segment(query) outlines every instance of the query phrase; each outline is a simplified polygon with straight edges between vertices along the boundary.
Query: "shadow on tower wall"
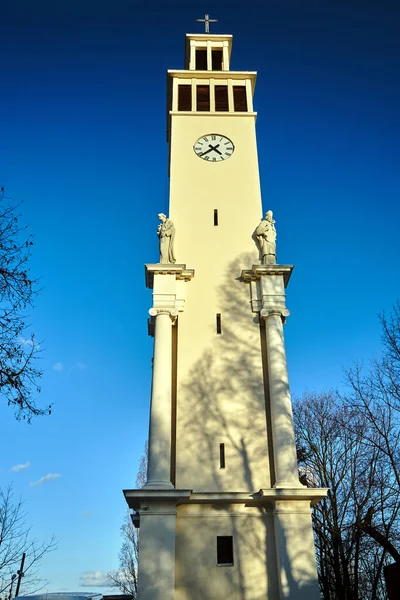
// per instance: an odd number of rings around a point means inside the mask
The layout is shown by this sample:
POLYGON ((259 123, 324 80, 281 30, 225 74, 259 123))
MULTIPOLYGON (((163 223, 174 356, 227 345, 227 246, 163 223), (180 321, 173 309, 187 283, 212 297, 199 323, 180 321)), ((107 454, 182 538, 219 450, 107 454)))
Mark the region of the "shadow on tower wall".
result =
MULTIPOLYGON (((241 492, 249 495, 249 503, 232 505, 222 504, 206 505, 200 518, 187 507, 180 507, 177 543, 177 591, 179 600, 214 600, 227 597, 233 600, 259 600, 267 598, 313 599, 314 583, 309 582, 309 571, 305 568, 303 573, 297 566, 295 575, 289 567, 282 575, 284 586, 283 595, 279 592, 277 551, 285 565, 289 565, 299 557, 307 561, 303 547, 287 549, 285 537, 276 547, 273 506, 255 506, 250 495, 273 485, 274 481, 266 365, 266 352, 263 324, 259 323, 258 314, 251 312, 249 284, 240 280, 241 269, 251 269, 253 254, 239 256, 228 265, 217 292, 222 321, 222 335, 215 334, 209 346, 196 362, 178 390, 177 446, 176 488, 191 488, 195 492, 241 492), (232 535, 234 542, 234 566, 216 567, 216 543, 214 538, 219 535, 232 535), (220 466, 219 443, 225 444, 225 469, 220 466)), ((304 532, 299 532, 298 539, 302 538, 304 532)), ((287 387, 282 378, 282 389, 287 387)), ((285 436, 284 430, 279 434, 285 436)))

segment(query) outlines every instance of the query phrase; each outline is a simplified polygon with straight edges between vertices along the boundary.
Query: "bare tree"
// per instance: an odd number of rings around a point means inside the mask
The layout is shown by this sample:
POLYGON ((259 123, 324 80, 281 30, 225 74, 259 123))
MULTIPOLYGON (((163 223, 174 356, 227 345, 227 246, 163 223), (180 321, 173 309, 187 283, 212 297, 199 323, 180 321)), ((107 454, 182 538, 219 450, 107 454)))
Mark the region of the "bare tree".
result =
MULTIPOLYGON (((132 522, 132 518, 131 511, 128 509, 121 527, 122 545, 119 554, 119 569, 115 572, 108 574, 109 581, 113 586, 117 587, 122 594, 131 595, 134 600, 137 598, 137 578, 139 547, 139 531, 132 522)), ((148 454, 148 443, 146 442, 144 453, 141 458, 136 479, 136 488, 142 488, 146 481, 148 454)))
POLYGON ((382 600, 386 598, 383 576, 383 568, 387 561, 388 548, 378 544, 361 525, 368 514, 375 510, 386 525, 380 532, 385 539, 390 540, 397 531, 399 506, 399 498, 387 484, 387 466, 381 459, 379 449, 373 444, 365 443, 370 430, 370 424, 365 415, 341 402, 335 393, 306 393, 303 398, 295 403, 294 415, 300 462, 300 470, 303 481, 311 487, 330 487, 329 495, 313 509, 313 521, 321 591, 325 600, 382 600))
POLYGON ((24 502, 20 499, 15 502, 11 486, 0 490, 0 594, 8 594, 12 579, 19 569, 23 552, 26 556, 23 573, 22 586, 25 592, 34 592, 43 587, 47 583, 37 577, 37 569, 43 556, 48 552, 54 550, 56 546, 53 537, 49 542, 39 543, 30 538, 30 528, 26 523, 27 514, 24 508, 24 502))
POLYGON ((31 307, 37 281, 31 277, 28 267, 28 262, 33 244, 33 238, 20 226, 18 210, 20 205, 11 204, 7 205, 7 200, 13 200, 4 196, 4 188, 0 188, 0 389, 9 406, 14 406, 16 418, 30 421, 33 416, 49 414, 52 407, 40 408, 36 405, 33 395, 41 391, 37 383, 43 373, 36 363, 40 347, 33 334, 27 335, 26 310, 31 307))
MULTIPOLYGON (((378 454, 380 466, 385 476, 385 493, 391 501, 370 506, 367 511, 357 523, 359 528, 377 542, 396 562, 400 563, 400 536, 398 524, 399 514, 400 480, 400 304, 398 301, 389 316, 381 315, 383 350, 381 355, 371 361, 370 369, 366 372, 358 365, 347 371, 348 392, 342 396, 342 400, 352 411, 356 411, 369 424, 364 434, 364 444, 378 454)), ((354 426, 351 421, 343 424, 349 429, 354 426)))

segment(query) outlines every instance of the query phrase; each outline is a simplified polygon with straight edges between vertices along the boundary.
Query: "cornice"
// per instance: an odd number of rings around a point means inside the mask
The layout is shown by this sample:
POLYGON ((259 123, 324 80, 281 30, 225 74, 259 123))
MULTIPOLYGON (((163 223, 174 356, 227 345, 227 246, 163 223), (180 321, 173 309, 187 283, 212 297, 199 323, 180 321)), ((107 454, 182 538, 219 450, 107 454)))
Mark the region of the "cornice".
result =
POLYGON ((169 116, 186 116, 207 117, 211 116, 226 117, 250 117, 257 118, 257 112, 250 112, 246 111, 242 112, 236 111, 237 112, 218 111, 220 112, 212 111, 214 112, 208 111, 209 112, 203 111, 169 111, 169 116))
POLYGON ((257 492, 253 493, 236 492, 192 493, 186 503, 193 504, 245 504, 249 506, 255 506, 271 504, 277 501, 305 501, 310 502, 312 506, 327 496, 328 488, 308 488, 301 486, 302 487, 269 488, 261 489, 257 492))
POLYGON ((283 500, 286 501, 310 501, 311 506, 319 502, 326 497, 326 496, 330 488, 315 488, 297 487, 291 488, 284 487, 280 488, 270 488, 260 489, 258 493, 252 497, 257 498, 266 502, 274 502, 283 500))
POLYGON ((247 504, 256 505, 285 500, 309 501, 314 504, 325 498, 328 492, 329 488, 309 488, 302 486, 297 487, 263 488, 256 492, 194 492, 189 489, 149 489, 145 487, 141 489, 122 490, 130 508, 137 509, 143 501, 164 501, 169 500, 174 501, 178 504, 247 504))
POLYGON ((177 77, 184 79, 236 79, 243 80, 250 79, 254 86, 257 76, 257 71, 226 71, 198 70, 180 69, 182 70, 170 69, 167 72, 167 76, 172 78, 177 77))
POLYGON ((188 39, 198 40, 201 41, 211 39, 209 40, 216 41, 228 41, 233 39, 233 35, 231 34, 219 34, 205 33, 201 34, 197 33, 187 33, 185 37, 188 39))
POLYGON ((163 264, 160 263, 156 264, 146 264, 145 267, 146 287, 152 289, 153 289, 154 279, 154 275, 175 275, 176 280, 190 281, 194 276, 194 269, 187 269, 185 264, 163 264))
POLYGON ((284 280, 284 285, 285 289, 287 286, 294 267, 293 265, 266 265, 262 264, 260 265, 253 265, 251 270, 243 270, 241 274, 242 280, 246 282, 255 281, 266 275, 273 276, 279 275, 283 276, 284 280))
MULTIPOLYGON (((243 492, 194 492, 189 489, 149 489, 145 487, 141 489, 123 490, 129 508, 135 511, 131 518, 135 527, 140 527, 140 515, 150 510, 152 514, 171 514, 172 508, 185 504, 222 506, 242 504, 246 507, 272 507, 276 513, 283 512, 298 513, 309 512, 309 507, 316 504, 326 497, 330 488, 310 488, 302 487, 264 488, 255 493, 243 492), (304 508, 300 506, 295 507, 289 504, 285 506, 285 502, 305 502, 304 508)), ((182 516, 188 517, 199 516, 187 514, 182 516)))
POLYGON ((129 508, 135 510, 139 510, 143 503, 150 502, 170 502, 176 505, 188 500, 191 494, 191 490, 183 489, 185 490, 175 489, 153 489, 145 487, 141 489, 136 489, 122 490, 129 508))

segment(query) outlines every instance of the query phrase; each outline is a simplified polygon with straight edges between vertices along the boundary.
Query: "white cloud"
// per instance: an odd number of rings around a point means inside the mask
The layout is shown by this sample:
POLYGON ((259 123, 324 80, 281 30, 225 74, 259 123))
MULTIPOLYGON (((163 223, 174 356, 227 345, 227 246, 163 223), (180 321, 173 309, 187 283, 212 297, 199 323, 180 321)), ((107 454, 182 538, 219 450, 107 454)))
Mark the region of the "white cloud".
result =
MULTIPOLYGON (((69 372, 71 370, 80 370, 80 371, 84 370, 88 367, 87 366, 84 362, 80 361, 79 361, 75 363, 69 368, 69 372)), ((64 370, 65 370, 65 365, 61 362, 57 362, 51 366, 54 371, 60 372, 64 370)))
POLYGON ((74 364, 72 368, 75 369, 79 370, 83 370, 87 368, 87 365, 84 363, 80 361, 78 361, 78 362, 74 364))
POLYGON ((20 339, 19 337, 19 342, 23 345, 27 345, 33 347, 37 350, 41 349, 40 348, 40 344, 36 342, 35 338, 34 337, 30 338, 21 337, 20 339))
POLYGON ((57 473, 50 473, 45 476, 34 482, 31 482, 30 485, 31 487, 35 487, 40 485, 48 481, 62 477, 61 476, 61 475, 57 473))
POLYGON ((26 463, 22 464, 18 464, 10 468, 12 469, 9 469, 13 472, 18 472, 22 470, 26 469, 30 466, 30 462, 28 460, 26 463))
POLYGON ((114 581, 117 580, 122 583, 122 584, 127 583, 130 581, 130 575, 128 571, 123 569, 118 569, 113 571, 112 572, 111 570, 110 575, 112 575, 114 581))
POLYGON ((110 579, 109 581, 108 577, 108 573, 104 571, 96 570, 91 571, 87 571, 80 577, 79 582, 82 587, 111 587, 110 579))

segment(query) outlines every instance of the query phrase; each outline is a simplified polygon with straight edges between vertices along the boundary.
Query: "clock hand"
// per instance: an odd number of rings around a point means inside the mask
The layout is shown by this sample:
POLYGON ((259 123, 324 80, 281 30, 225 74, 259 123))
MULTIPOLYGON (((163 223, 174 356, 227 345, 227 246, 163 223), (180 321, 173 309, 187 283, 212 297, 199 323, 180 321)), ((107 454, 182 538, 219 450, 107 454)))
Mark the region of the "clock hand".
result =
POLYGON ((217 146, 211 146, 213 145, 209 144, 209 150, 206 151, 201 154, 200 156, 203 156, 208 153, 212 151, 214 151, 218 153, 218 154, 222 156, 222 154, 218 149, 218 148, 220 144, 215 145, 217 146))
POLYGON ((209 150, 206 151, 199 155, 202 156, 203 156, 208 153, 212 151, 214 148, 210 145, 211 146, 209 150))
POLYGON ((217 148, 221 145, 219 144, 215 145, 217 146, 211 146, 211 144, 208 145, 211 147, 212 151, 213 150, 219 154, 222 155, 222 154, 217 148))

